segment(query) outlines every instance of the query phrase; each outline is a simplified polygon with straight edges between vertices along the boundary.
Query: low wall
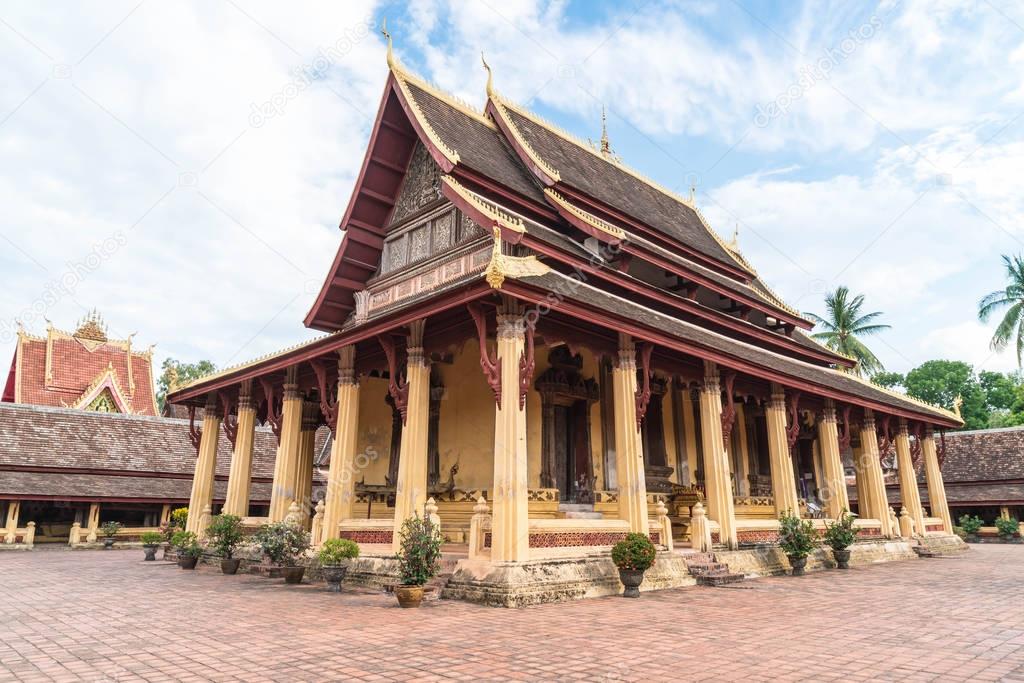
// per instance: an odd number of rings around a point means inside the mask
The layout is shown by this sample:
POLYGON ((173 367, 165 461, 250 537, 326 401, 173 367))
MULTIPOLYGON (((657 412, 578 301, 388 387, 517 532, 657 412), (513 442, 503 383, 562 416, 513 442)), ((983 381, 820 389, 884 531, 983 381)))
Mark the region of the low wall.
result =
MULTIPOLYGON (((766 545, 761 547, 727 551, 716 550, 714 554, 717 561, 728 564, 731 571, 744 574, 749 577, 759 577, 786 574, 792 568, 785 554, 778 546, 766 545)), ((902 540, 879 540, 877 541, 861 541, 851 546, 850 566, 866 565, 892 561, 918 559, 910 543, 902 540)), ((806 571, 815 571, 832 568, 836 566, 831 549, 827 547, 818 547, 808 558, 806 571)))

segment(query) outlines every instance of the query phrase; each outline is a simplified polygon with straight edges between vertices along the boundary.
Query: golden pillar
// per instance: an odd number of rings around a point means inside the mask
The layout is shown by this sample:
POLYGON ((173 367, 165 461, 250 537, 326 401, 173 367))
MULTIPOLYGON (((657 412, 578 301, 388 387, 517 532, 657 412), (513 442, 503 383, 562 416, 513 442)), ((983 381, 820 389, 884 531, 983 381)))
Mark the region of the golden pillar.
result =
POLYGON ((695 403, 691 389, 684 384, 680 391, 683 422, 684 437, 683 441, 685 449, 687 468, 686 479, 680 479, 680 483, 692 485, 697 485, 698 457, 695 418, 695 403))
POLYGON ((899 427, 895 441, 902 506, 907 509, 915 526, 916 533, 922 537, 925 532, 924 517, 917 483, 917 479, 910 450, 909 437, 906 420, 900 419, 899 427))
POLYGON ((297 378, 298 366, 293 366, 286 369, 279 441, 275 462, 269 516, 271 522, 283 521, 288 514, 288 510, 296 495, 296 464, 298 460, 301 436, 304 399, 298 389, 297 378))
POLYGON ((212 507, 217 451, 221 421, 217 403, 217 396, 215 392, 209 394, 205 407, 201 438, 194 473, 186 524, 186 530, 201 535, 206 530, 201 528, 200 518, 206 506, 212 507))
POLYGON ((736 454, 735 460, 736 464, 735 474, 736 490, 737 495, 744 496, 750 496, 750 483, 749 479, 750 465, 745 409, 743 403, 737 403, 735 407, 736 414, 732 437, 734 441, 736 454))
POLYGON ((868 495, 864 495, 865 491, 858 491, 858 499, 866 499, 867 507, 862 504, 861 516, 872 519, 877 519, 881 524, 882 535, 890 539, 899 535, 899 530, 893 528, 881 465, 878 444, 878 437, 873 413, 869 410, 865 410, 865 415, 860 434, 861 453, 858 459, 862 472, 862 478, 857 481, 863 483, 868 495))
POLYGON ((771 386, 771 397, 765 411, 772 485, 776 516, 780 516, 786 511, 795 516, 800 516, 800 510, 793 465, 787 434, 787 424, 784 388, 774 382, 771 386))
POLYGON ((947 501, 941 469, 938 459, 932 427, 928 427, 922 441, 922 450, 926 480, 929 496, 931 516, 942 519, 945 533, 952 533, 953 523, 947 501))
POLYGON ((231 461, 226 499, 222 513, 244 517, 248 516, 251 482, 251 469, 254 443, 256 412, 251 393, 252 380, 245 380, 240 388, 237 412, 237 428, 231 461))
POLYGON ((719 374, 716 364, 710 361, 704 361, 705 371, 704 383, 700 391, 700 415, 704 462, 705 486, 708 511, 708 516, 720 525, 720 542, 735 550, 738 545, 733 497, 731 492, 729 457, 724 444, 722 429, 722 401, 719 374))
POLYGON ((527 455, 525 402, 520 402, 520 359, 524 351, 525 337, 525 319, 520 315, 510 313, 515 310, 515 302, 505 304, 505 313, 498 316, 497 337, 497 356, 501 371, 501 400, 495 411, 492 534, 491 561, 524 562, 529 557, 527 455))
POLYGON ((401 436, 397 477, 393 543, 395 550, 399 548, 401 527, 405 519, 418 515, 422 518, 427 495, 429 403, 429 379, 430 369, 424 354, 423 339, 425 319, 410 324, 410 335, 407 340, 407 400, 405 420, 401 436))
POLYGON ((826 399, 824 409, 818 424, 818 440, 821 463, 823 472, 822 493, 824 498, 826 516, 835 520, 844 511, 850 511, 845 474, 840 449, 835 405, 833 399, 826 399))
POLYGON ((355 467, 358 433, 359 397, 359 386, 355 372, 355 346, 346 346, 339 350, 337 404, 337 419, 334 431, 324 515, 324 539, 338 538, 340 534, 339 525, 343 520, 351 518, 354 501, 355 467))
POLYGON ((312 479, 315 454, 314 452, 316 431, 319 425, 320 410, 318 404, 307 400, 303 405, 303 415, 299 441, 298 456, 295 463, 295 492, 294 499, 298 504, 304 523, 308 526, 311 517, 312 501, 312 479))
POLYGON ((637 380, 636 349, 630 337, 624 334, 619 334, 618 362, 612 371, 614 423, 619 517, 629 522, 632 532, 649 534, 645 474, 642 449, 642 439, 637 419, 636 404, 637 380))

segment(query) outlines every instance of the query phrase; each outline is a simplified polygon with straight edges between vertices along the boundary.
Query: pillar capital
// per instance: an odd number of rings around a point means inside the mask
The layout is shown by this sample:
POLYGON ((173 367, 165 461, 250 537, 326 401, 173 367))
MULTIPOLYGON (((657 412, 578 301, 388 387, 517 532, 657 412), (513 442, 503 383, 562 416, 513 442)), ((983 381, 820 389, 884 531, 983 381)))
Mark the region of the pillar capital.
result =
POLYGON ((720 393, 720 376, 717 364, 712 361, 704 360, 704 379, 701 391, 709 393, 720 393))
POLYGON ((526 321, 524 316, 512 313, 497 314, 497 339, 503 339, 518 338, 525 336, 526 321))
POLYGON ((820 418, 822 422, 833 423, 837 423, 837 416, 835 402, 831 399, 825 399, 823 409, 820 418))
POLYGON ((786 396, 784 387, 780 384, 772 382, 770 388, 771 392, 769 402, 769 407, 774 410, 785 410, 785 402, 786 396))
POLYGON ((301 398, 297 382, 298 372, 298 366, 294 365, 287 368, 283 389, 283 397, 284 401, 289 401, 301 398))
POLYGON ((351 345, 340 348, 338 352, 338 381, 340 385, 352 385, 357 384, 355 369, 355 345, 351 345))
POLYGON ((900 418, 898 425, 898 436, 906 438, 909 438, 908 424, 905 418, 900 418))
POLYGON ((865 408, 862 423, 862 431, 868 431, 874 433, 876 432, 876 425, 873 411, 865 408))
POLYGON ((252 394, 252 379, 246 379, 240 384, 238 398, 238 404, 237 408, 239 412, 243 410, 250 410, 254 408, 254 404, 252 394))
POLYGON ((629 335, 619 332, 618 339, 617 367, 625 369, 636 370, 636 350, 632 339, 629 335))

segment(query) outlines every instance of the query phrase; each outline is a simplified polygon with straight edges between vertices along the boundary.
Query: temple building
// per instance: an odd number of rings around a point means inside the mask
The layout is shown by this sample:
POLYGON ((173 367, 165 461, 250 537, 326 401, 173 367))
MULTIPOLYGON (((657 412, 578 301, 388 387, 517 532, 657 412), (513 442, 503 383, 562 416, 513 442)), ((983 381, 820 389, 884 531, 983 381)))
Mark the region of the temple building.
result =
POLYGON ((198 380, 168 396, 171 402, 205 410, 190 506, 190 528, 201 532, 199 513, 210 501, 213 475, 224 466, 215 446, 226 423, 236 433, 228 489, 249 478, 249 436, 258 424, 270 425, 279 445, 267 518, 281 521, 295 504, 318 538, 345 537, 361 543, 364 556, 381 558, 370 570, 387 573, 403 519, 436 511, 444 535, 462 555, 444 594, 508 606, 619 589, 606 551, 629 531, 647 534, 665 551, 649 574, 651 587, 680 585, 674 565, 684 545, 728 555, 777 541, 779 514, 788 510, 821 522, 849 508, 843 459, 854 466, 860 501, 859 542, 874 557, 913 557, 908 543, 949 538, 952 527, 937 459, 936 434, 963 424, 955 414, 868 383, 849 372, 855 362, 820 345, 807 334, 813 326, 766 285, 736 245, 718 238, 690 197, 677 196, 621 163, 603 134, 599 146, 580 141, 498 94, 488 70, 485 106, 478 111, 409 73, 393 54, 388 40, 388 76, 357 183, 343 218, 341 245, 304 325, 326 333, 319 338, 198 380), (311 496, 311 430, 325 424, 334 432, 324 501, 311 496), (892 444, 899 461, 907 515, 902 521, 890 508, 878 455, 892 444), (919 500, 915 466, 924 473, 933 502, 929 516, 919 500))
MULTIPOLYGON (((166 522, 172 509, 189 503, 198 436, 187 420, 158 418, 150 351, 135 351, 130 340, 111 340, 99 315, 93 311, 69 334, 49 325, 44 338, 20 329, 0 409, 0 545, 25 545, 48 542, 77 544, 95 541, 100 523, 114 520, 125 525, 124 537, 132 537, 166 522)), ((264 515, 269 501, 276 441, 269 427, 254 431, 254 462, 244 514, 264 515)), ((225 432, 218 445, 223 463, 210 505, 217 512, 226 497, 231 437, 225 432)))

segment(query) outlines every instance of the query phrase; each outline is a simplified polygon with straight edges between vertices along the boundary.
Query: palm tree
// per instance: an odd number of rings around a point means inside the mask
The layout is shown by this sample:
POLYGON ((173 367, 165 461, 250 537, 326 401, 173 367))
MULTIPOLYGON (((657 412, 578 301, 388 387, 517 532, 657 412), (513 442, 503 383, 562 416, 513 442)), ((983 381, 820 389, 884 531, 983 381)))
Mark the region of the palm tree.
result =
POLYGON ((872 335, 884 330, 889 329, 889 325, 873 323, 883 313, 877 312, 861 314, 861 309, 864 303, 864 295, 856 295, 851 300, 849 289, 841 285, 833 292, 827 294, 825 300, 827 319, 812 313, 804 314, 823 330, 813 334, 813 338, 822 341, 828 348, 858 360, 853 372, 860 376, 870 376, 884 370, 883 365, 868 347, 858 337, 872 335))
POLYGON ((1024 260, 1020 255, 1012 256, 1002 255, 1008 281, 1004 289, 991 292, 979 301, 978 317, 982 322, 986 322, 994 311, 998 309, 1007 308, 992 337, 990 345, 993 350, 1002 351, 1008 346, 1011 340, 1015 341, 1018 363, 1020 367, 1024 350, 1024 260))

